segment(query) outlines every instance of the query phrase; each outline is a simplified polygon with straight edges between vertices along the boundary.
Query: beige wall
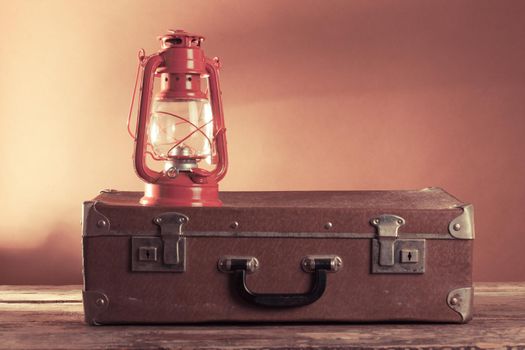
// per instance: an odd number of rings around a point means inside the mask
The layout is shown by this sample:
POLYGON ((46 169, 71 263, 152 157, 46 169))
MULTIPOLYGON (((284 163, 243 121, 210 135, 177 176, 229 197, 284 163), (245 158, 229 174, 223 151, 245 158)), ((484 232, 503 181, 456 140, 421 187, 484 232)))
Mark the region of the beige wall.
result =
POLYGON ((149 54, 158 48, 156 37, 169 28, 181 28, 206 35, 205 50, 209 56, 219 55, 223 63, 222 82, 231 162, 229 173, 221 185, 223 190, 400 189, 440 186, 476 206, 475 279, 479 281, 525 280, 525 265, 522 258, 525 185, 524 139, 525 123, 525 2, 519 1, 404 1, 0 1, 0 194, 0 283, 71 283, 80 282, 80 203, 107 187, 137 191, 143 187, 133 172, 131 160, 132 144, 124 129, 137 62, 135 53, 143 46, 149 54))

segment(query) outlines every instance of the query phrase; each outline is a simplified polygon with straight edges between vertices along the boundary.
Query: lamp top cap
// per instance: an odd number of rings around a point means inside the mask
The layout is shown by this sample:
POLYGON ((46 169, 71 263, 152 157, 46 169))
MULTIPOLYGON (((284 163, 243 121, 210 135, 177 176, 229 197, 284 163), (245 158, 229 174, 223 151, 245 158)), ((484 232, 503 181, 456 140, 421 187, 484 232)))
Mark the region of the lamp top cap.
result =
POLYGON ((159 40, 161 40, 161 47, 164 49, 176 47, 188 48, 189 47, 199 47, 204 40, 203 36, 197 34, 193 34, 180 29, 174 30, 170 30, 164 35, 159 37, 159 40))

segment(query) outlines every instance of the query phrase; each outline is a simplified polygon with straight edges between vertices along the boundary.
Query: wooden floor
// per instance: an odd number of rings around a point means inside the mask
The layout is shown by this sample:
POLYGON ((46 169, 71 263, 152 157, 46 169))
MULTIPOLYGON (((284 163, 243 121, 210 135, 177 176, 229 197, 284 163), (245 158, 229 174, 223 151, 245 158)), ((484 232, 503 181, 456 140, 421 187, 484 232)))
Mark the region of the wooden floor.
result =
POLYGON ((0 286, 0 349, 112 349, 116 348, 139 349, 181 349, 192 348, 215 349, 219 348, 234 349, 310 349, 314 348, 331 349, 355 349, 359 348, 374 349, 464 348, 501 349, 525 349, 525 283, 502 284, 484 283, 475 286, 475 319, 466 325, 402 324, 377 324, 359 325, 337 324, 258 326, 119 326, 88 327, 83 321, 80 286, 62 286, 58 287, 44 286, 0 286))

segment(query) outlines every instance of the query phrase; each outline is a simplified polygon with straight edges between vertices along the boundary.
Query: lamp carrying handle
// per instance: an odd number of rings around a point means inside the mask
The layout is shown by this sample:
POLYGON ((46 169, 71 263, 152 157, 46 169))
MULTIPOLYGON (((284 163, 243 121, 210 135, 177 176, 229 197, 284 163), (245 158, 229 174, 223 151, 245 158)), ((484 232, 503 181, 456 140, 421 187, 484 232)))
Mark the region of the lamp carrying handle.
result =
POLYGON ((221 97, 221 93, 219 81, 219 62, 218 58, 206 59, 206 70, 209 75, 209 80, 211 104, 214 121, 214 133, 218 157, 218 162, 211 175, 214 176, 217 182, 221 180, 226 175, 228 166, 227 145, 224 123, 224 118, 221 97))
POLYGON ((136 131, 134 162, 134 166, 138 176, 148 183, 155 183, 162 175, 162 173, 150 169, 146 164, 147 133, 145 132, 147 125, 147 120, 150 113, 150 110, 154 78, 156 69, 164 62, 163 58, 158 54, 154 54, 143 59, 144 67, 141 88, 141 95, 139 109, 139 113, 136 131))

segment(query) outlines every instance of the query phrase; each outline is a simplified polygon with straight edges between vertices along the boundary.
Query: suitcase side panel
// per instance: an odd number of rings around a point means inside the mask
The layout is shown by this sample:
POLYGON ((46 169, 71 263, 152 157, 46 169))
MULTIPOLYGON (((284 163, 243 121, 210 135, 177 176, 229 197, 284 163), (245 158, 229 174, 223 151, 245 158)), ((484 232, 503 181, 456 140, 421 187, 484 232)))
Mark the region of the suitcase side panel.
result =
POLYGON ((451 291, 472 286, 471 274, 472 240, 427 240, 425 273, 408 275, 370 274, 371 239, 344 239, 187 237, 187 265, 184 273, 130 272, 130 236, 84 237, 85 289, 86 319, 92 323, 110 324, 115 323, 179 323, 237 321, 263 322, 268 321, 388 321, 393 320, 447 322, 465 322, 464 318, 449 305, 451 291), (311 305, 293 308, 277 309, 255 306, 240 298, 229 274, 217 270, 217 261, 222 255, 256 256, 260 263, 260 269, 246 278, 249 288, 259 293, 301 293, 310 289, 311 275, 301 270, 300 261, 305 255, 336 254, 342 258, 344 266, 339 272, 329 274, 326 291, 320 299, 311 305))
POLYGON ((169 209, 135 206, 129 207, 113 206, 100 202, 90 202, 91 208, 90 214, 86 218, 86 227, 92 228, 83 235, 129 235, 139 232, 143 235, 159 235, 159 226, 154 222, 154 218, 166 212, 178 212, 191 218, 184 226, 184 231, 189 234, 193 232, 223 233, 229 233, 234 236, 241 232, 267 232, 284 233, 288 232, 303 233, 325 233, 327 238, 337 233, 349 233, 360 234, 364 237, 369 237, 375 235, 376 229, 370 222, 371 218, 384 214, 394 214, 402 217, 407 221, 399 230, 400 235, 414 233, 433 234, 445 239, 450 238, 449 224, 464 212, 460 207, 443 210, 391 210, 387 212, 381 209, 368 209, 312 208, 181 208, 169 209))
POLYGON ((145 207, 139 204, 140 192, 113 192, 103 193, 93 200, 93 209, 87 225, 93 228, 89 231, 89 235, 124 234, 133 234, 139 231, 143 234, 158 234, 158 227, 152 220, 161 213, 176 211, 188 216, 190 220, 185 226, 185 231, 226 232, 303 232, 320 232, 335 233, 346 232, 374 234, 376 229, 369 223, 370 218, 383 214, 396 214, 406 219, 406 224, 400 229, 400 233, 419 233, 449 235, 448 223, 462 213, 461 202, 440 189, 430 188, 417 191, 338 191, 268 192, 221 192, 224 203, 223 207, 215 208, 179 208, 145 207), (102 219, 111 223, 106 226, 98 227, 97 223, 102 219))

